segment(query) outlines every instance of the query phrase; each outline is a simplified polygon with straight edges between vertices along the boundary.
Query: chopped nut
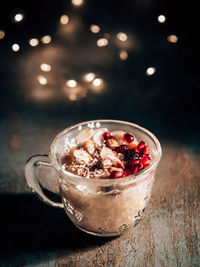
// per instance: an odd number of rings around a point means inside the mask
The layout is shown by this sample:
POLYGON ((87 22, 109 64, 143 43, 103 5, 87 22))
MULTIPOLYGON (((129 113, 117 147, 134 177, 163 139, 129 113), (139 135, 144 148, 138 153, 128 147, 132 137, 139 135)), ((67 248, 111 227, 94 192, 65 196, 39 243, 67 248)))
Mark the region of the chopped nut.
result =
POLYGON ((89 154, 93 154, 95 151, 95 144, 92 140, 88 140, 83 144, 83 147, 89 154))
POLYGON ((110 172, 114 171, 118 171, 123 172, 123 169, 121 168, 114 167, 110 167, 109 170, 110 172))
POLYGON ((86 152, 85 150, 79 149, 80 150, 75 150, 73 153, 74 157, 75 157, 77 162, 82 163, 88 164, 92 159, 91 155, 86 152))
POLYGON ((112 148, 117 147, 119 146, 118 142, 113 138, 108 139, 106 140, 106 144, 107 146, 112 148))
POLYGON ((132 142, 133 143, 129 143, 128 145, 130 149, 132 149, 136 147, 137 145, 136 144, 132 142))

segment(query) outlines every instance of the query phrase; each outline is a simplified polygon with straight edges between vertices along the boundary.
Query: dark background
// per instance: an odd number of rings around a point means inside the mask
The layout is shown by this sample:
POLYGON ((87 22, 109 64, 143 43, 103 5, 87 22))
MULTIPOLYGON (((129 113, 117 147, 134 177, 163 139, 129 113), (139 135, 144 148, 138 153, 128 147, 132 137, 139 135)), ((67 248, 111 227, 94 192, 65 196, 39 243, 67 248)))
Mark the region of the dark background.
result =
MULTIPOLYGON (((21 251, 20 258, 17 262, 27 262, 28 256, 21 252, 44 251, 48 249, 55 251, 66 246, 65 240, 61 241, 63 234, 68 235, 71 246, 80 247, 86 246, 85 239, 85 234, 78 231, 67 221, 70 227, 63 232, 64 226, 63 213, 57 211, 52 215, 51 208, 47 207, 30 195, 25 181, 23 168, 27 158, 36 153, 48 153, 48 148, 56 134, 63 129, 72 124, 83 121, 103 118, 124 120, 134 122, 150 130, 164 143, 174 143, 186 146, 189 150, 198 152, 200 147, 199 120, 199 44, 197 40, 199 33, 197 7, 193 2, 169 1, 95 1, 87 0, 82 7, 73 7, 70 1, 24 1, 5 2, 0 11, 0 29, 5 31, 5 38, 0 41, 0 88, 1 92, 0 103, 1 154, 0 159, 0 201, 1 217, 0 224, 1 242, 0 246, 3 259, 21 251), (77 101, 70 101, 62 91, 62 87, 66 80, 73 78, 84 87, 81 75, 92 71, 104 80, 105 87, 99 94, 89 89, 85 90, 85 96, 79 95, 77 101), (54 92, 54 96, 49 99, 38 100, 32 97, 34 90, 38 88, 37 75, 46 75, 39 70, 40 63, 49 61, 52 67, 51 72, 47 74, 51 82, 45 88, 54 92), (128 53, 128 59, 124 61, 119 59, 120 46, 115 43, 116 34, 120 31, 126 32, 131 42, 127 49, 128 53), (77 28, 75 32, 59 33, 59 22, 60 16, 65 13, 77 23, 77 28), (49 33, 53 39, 49 45, 40 44, 36 47, 30 47, 28 40, 33 37, 40 38, 49 33), (109 46, 101 48, 96 47, 96 40, 106 33, 110 33, 109 46), (24 22, 17 24, 12 22, 12 17, 16 10, 22 10, 25 14, 24 22), (89 29, 91 24, 99 24, 102 31, 96 35, 91 33, 89 29), (167 41, 168 34, 175 34, 178 38, 178 42, 174 44, 167 41), (151 66, 156 67, 156 73, 150 77, 145 74, 146 69, 151 66), (59 227, 52 240, 49 236, 53 234, 54 224, 48 223, 54 219, 59 227), (158 23, 157 16, 163 13, 166 17, 166 22, 162 24, 158 23), (11 50, 12 43, 19 43, 20 51, 16 53, 11 50), (33 213, 34 209, 42 220, 38 220, 33 213)), ((91 246, 95 244, 94 238, 90 237, 87 245, 91 246)), ((104 241, 98 240, 99 244, 104 241)))

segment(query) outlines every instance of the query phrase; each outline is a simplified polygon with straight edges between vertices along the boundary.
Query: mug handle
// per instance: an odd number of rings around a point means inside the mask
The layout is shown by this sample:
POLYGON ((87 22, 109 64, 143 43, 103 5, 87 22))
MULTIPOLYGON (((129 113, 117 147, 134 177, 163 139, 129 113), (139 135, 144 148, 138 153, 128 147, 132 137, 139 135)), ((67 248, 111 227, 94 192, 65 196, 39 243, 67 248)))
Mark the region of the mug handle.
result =
POLYGON ((59 188, 58 180, 56 178, 57 175, 51 164, 48 156, 46 155, 34 155, 27 160, 25 167, 25 175, 27 182, 28 186, 31 188, 32 192, 36 193, 39 198, 47 204, 52 206, 55 207, 64 208, 64 207, 63 203, 55 202, 49 199, 43 192, 40 184, 44 185, 45 188, 54 193, 59 194, 60 189, 59 188), (53 175, 48 175, 48 177, 43 177, 41 178, 36 176, 36 171, 40 169, 41 168, 48 168, 48 172, 51 168, 51 172, 53 172, 53 175))

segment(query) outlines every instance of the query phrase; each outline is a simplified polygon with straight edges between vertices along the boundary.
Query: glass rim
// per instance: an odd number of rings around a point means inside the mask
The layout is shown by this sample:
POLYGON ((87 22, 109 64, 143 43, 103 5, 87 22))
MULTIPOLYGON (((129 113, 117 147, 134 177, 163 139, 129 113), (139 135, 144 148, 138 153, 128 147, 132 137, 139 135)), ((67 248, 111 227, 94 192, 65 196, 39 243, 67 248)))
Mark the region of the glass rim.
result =
POLYGON ((66 128, 57 134, 52 143, 49 150, 49 155, 52 165, 57 171, 63 173, 61 174, 67 175, 71 178, 75 178, 77 180, 92 183, 97 183, 103 185, 108 185, 111 183, 113 184, 130 182, 131 181, 138 182, 142 179, 143 175, 150 171, 155 167, 156 167, 159 162, 162 155, 162 151, 160 143, 155 135, 145 128, 134 123, 125 121, 108 119, 100 119, 96 120, 93 120, 81 122, 70 126, 66 128), (80 176, 77 175, 65 170, 58 164, 53 155, 52 150, 54 145, 58 138, 77 127, 85 125, 85 124, 98 123, 118 123, 129 126, 134 127, 140 130, 149 136, 154 142, 158 153, 153 162, 149 166, 144 169, 133 175, 128 175, 130 176, 114 179, 103 179, 95 178, 91 179, 80 176))

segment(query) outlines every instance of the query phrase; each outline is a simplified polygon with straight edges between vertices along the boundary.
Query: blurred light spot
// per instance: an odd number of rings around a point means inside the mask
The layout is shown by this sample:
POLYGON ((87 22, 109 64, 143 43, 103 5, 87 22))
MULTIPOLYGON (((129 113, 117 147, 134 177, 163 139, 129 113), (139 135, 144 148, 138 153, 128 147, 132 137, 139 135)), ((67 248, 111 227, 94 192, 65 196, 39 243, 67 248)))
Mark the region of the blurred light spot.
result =
POLYGON ((98 122, 96 124, 97 129, 98 128, 102 125, 98 122))
POLYGON ((40 74, 37 78, 40 84, 42 85, 46 85, 47 83, 47 79, 43 76, 41 75, 40 74))
POLYGON ((19 14, 21 13, 17 14, 14 16, 14 22, 18 22, 22 21, 24 17, 23 14, 19 14))
POLYGON ((117 35, 117 39, 118 39, 123 42, 125 42, 126 41, 128 37, 126 36, 128 35, 122 32, 119 32, 117 35))
POLYGON ((5 32, 2 30, 0 30, 0 39, 3 39, 5 36, 5 32))
POLYGON ((158 17, 158 21, 159 23, 163 23, 167 20, 166 19, 164 15, 159 15, 158 17))
POLYGON ((96 88, 97 87, 101 85, 102 85, 103 81, 103 80, 99 78, 95 78, 97 79, 94 79, 93 84, 96 88))
POLYGON ((105 38, 100 38, 97 42, 97 46, 100 47, 107 46, 108 44, 108 40, 105 38))
POLYGON ((47 44, 51 42, 51 36, 50 35, 46 35, 41 38, 41 42, 44 44, 47 44))
POLYGON ((49 64, 43 63, 42 63, 40 67, 42 71, 47 72, 49 72, 51 70, 51 66, 49 64))
POLYGON ((96 33, 100 32, 100 27, 97 25, 91 25, 90 28, 91 32, 96 33))
POLYGON ((125 50, 121 50, 119 55, 121 60, 126 60, 128 58, 128 54, 125 50))
POLYGON ((69 97, 70 100, 73 101, 77 100, 77 98, 76 94, 70 94, 69 97))
POLYGON ((20 50, 20 46, 18 44, 14 44, 12 45, 12 49, 14 52, 18 52, 20 50))
POLYGON ((66 83, 67 86, 71 88, 76 87, 77 86, 77 82, 75 80, 71 79, 72 80, 68 80, 66 83))
POLYGON ((169 35, 167 38, 168 42, 174 43, 178 42, 178 37, 175 35, 169 35))
POLYGON ((39 40, 37 38, 33 38, 29 40, 29 44, 34 47, 38 45, 39 44, 39 40))
POLYGON ((62 15, 60 18, 60 22, 61 24, 66 25, 69 21, 69 17, 66 15, 62 15))
POLYGON ((72 0, 72 4, 75 6, 81 6, 83 4, 83 0, 72 0))
POLYGON ((150 68, 147 68, 146 73, 147 76, 151 76, 152 75, 156 72, 156 68, 152 67, 148 67, 150 68))
POLYGON ((87 82, 92 82, 93 81, 95 77, 95 73, 87 73, 86 75, 85 73, 84 80, 87 82))

